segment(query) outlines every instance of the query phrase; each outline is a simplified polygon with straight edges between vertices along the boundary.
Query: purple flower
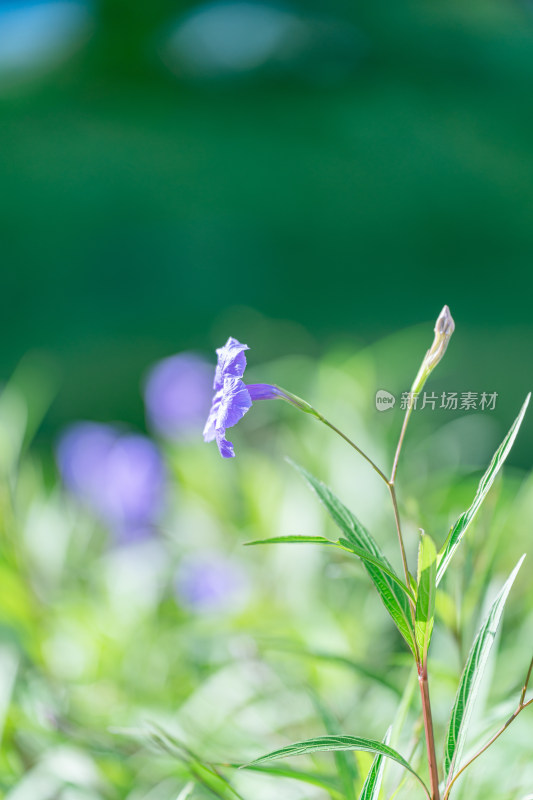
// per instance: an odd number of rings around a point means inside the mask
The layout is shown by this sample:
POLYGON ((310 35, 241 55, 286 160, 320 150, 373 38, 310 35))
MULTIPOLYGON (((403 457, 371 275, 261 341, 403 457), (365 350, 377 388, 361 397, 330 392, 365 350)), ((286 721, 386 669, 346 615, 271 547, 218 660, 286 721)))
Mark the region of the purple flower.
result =
POLYGON ((61 438, 57 450, 57 461, 64 484, 107 524, 120 542, 138 540, 150 534, 160 515, 163 507, 165 482, 165 470, 160 454, 153 442, 144 436, 133 434, 123 434, 112 426, 89 422, 74 424, 61 438))
POLYGON ((158 362, 149 372, 146 380, 144 396, 148 422, 157 433, 169 439, 180 440, 200 432, 211 402, 211 368, 204 359, 192 353, 184 352, 158 362))
POLYGON ((254 400, 280 398, 289 399, 289 395, 273 385, 263 384, 246 385, 242 379, 246 366, 246 357, 244 351, 249 349, 247 345, 242 344, 230 336, 224 346, 216 350, 218 359, 213 387, 215 392, 203 435, 206 442, 216 439, 222 457, 230 458, 235 456, 233 445, 225 437, 226 429, 235 425, 251 407, 254 400))
POLYGON ((199 557, 190 556, 182 561, 175 578, 175 589, 180 601, 195 610, 200 611, 219 611, 233 609, 239 606, 244 602, 247 587, 244 572, 237 563, 223 556, 212 554, 199 557))

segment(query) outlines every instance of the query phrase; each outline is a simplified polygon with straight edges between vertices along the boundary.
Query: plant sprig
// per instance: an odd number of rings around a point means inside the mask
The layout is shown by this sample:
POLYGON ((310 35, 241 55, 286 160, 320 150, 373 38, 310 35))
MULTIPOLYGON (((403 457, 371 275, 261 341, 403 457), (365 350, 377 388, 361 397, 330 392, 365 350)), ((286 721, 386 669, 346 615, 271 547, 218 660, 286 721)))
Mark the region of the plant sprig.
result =
MULTIPOLYGON (((277 759, 319 752, 336 752, 346 750, 365 750, 376 754, 359 800, 377 800, 383 771, 383 758, 389 758, 402 765, 407 772, 416 778, 429 800, 442 800, 429 688, 428 655, 434 626, 436 593, 454 555, 501 469, 519 432, 530 398, 529 394, 517 417, 482 478, 472 503, 452 527, 439 552, 430 536, 421 531, 416 581, 412 576, 407 560, 396 488, 396 482, 401 454, 416 397, 445 353, 455 326, 448 307, 444 307, 436 322, 434 342, 424 356, 413 383, 394 455, 390 477, 348 436, 305 401, 277 386, 262 384, 246 385, 241 381, 246 361, 242 350, 249 349, 232 338, 219 352, 218 390, 208 422, 211 438, 217 437, 222 456, 234 456, 232 445, 225 440, 225 430, 239 419, 255 400, 281 398, 314 417, 331 429, 364 458, 387 486, 390 496, 405 581, 399 577, 370 533, 326 485, 300 466, 294 465, 322 503, 342 535, 336 540, 313 536, 280 536, 247 544, 279 544, 312 543, 338 547, 359 558, 395 625, 411 652, 418 676, 430 785, 429 789, 412 764, 386 742, 358 736, 330 735, 307 740, 280 748, 250 762, 249 767, 265 764, 277 759), (230 376, 224 380, 223 369, 230 370, 230 376)), ((457 769, 466 739, 468 724, 490 652, 512 584, 523 560, 523 556, 496 598, 474 641, 460 680, 447 733, 444 764, 445 775, 443 800, 447 800, 458 777, 484 752, 492 745, 513 721, 533 700, 525 699, 533 668, 533 659, 530 665, 517 709, 493 737, 465 764, 457 769)))

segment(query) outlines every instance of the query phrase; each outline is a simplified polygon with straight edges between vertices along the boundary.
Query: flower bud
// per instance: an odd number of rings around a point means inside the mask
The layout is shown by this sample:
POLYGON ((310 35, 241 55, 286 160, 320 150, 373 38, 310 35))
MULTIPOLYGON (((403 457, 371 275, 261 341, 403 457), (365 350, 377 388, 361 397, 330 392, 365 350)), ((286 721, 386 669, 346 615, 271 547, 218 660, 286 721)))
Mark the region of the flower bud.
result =
POLYGON ((442 310, 435 324, 435 336, 431 348, 427 351, 411 390, 411 395, 419 393, 429 375, 443 357, 452 334, 455 328, 455 324, 447 305, 445 305, 442 310))
POLYGON ((435 329, 435 337, 432 346, 426 355, 425 361, 428 368, 433 369, 442 358, 446 350, 450 338, 455 328, 455 324, 447 305, 445 305, 442 310, 436 322, 435 329))

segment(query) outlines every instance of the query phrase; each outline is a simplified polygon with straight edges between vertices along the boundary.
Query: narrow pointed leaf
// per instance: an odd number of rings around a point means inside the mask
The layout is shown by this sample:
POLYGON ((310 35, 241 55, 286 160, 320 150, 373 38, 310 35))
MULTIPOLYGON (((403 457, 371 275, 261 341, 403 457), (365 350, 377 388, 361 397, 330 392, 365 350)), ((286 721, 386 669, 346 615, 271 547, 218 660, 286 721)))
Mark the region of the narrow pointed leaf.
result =
POLYGON ((278 767, 270 765, 253 765, 247 765, 247 769, 262 773, 284 778, 288 778, 319 787, 324 789, 337 800, 345 800, 345 796, 341 788, 340 781, 335 777, 306 771, 298 770, 287 767, 278 767))
POLYGON ((379 741, 360 737, 339 735, 335 736, 324 736, 299 742, 271 752, 253 761, 248 765, 243 765, 244 767, 267 763, 274 760, 308 754, 314 754, 320 752, 332 752, 346 750, 356 750, 381 754, 395 761, 414 775, 424 788, 425 792, 429 796, 427 788, 420 777, 406 760, 395 750, 379 741))
POLYGON ((195 782, 191 781, 186 784, 180 792, 176 800, 186 800, 191 794, 194 789, 194 783, 195 782))
POLYGON ((338 542, 321 536, 291 535, 284 535, 286 536, 271 537, 266 539, 249 541, 245 543, 245 546, 250 546, 266 544, 295 543, 312 543, 338 546, 338 542))
POLYGON ((445 754, 444 765, 447 785, 449 784, 460 759, 465 742, 467 729, 483 675, 502 615, 505 603, 516 576, 525 556, 522 556, 492 605, 488 615, 481 627, 474 641, 461 677, 452 712, 445 744, 445 754))
POLYGON ((285 535, 287 536, 273 537, 266 539, 246 542, 244 546, 252 546, 264 544, 299 543, 306 543, 332 545, 349 552, 353 553, 361 559, 377 567, 399 586, 405 593, 409 597, 414 601, 414 597, 412 593, 394 571, 386 566, 384 561, 372 555, 362 548, 357 546, 345 539, 333 540, 318 536, 292 535, 285 535))
MULTIPOLYGON (((385 763, 384 755, 379 752, 375 757, 362 789, 359 800, 378 800, 382 781, 385 763)), ((390 738, 392 727, 389 727, 383 740, 383 744, 388 745, 390 738)))
POLYGON ((445 543, 439 554, 438 560, 437 581, 437 587, 444 575, 452 557, 485 498, 510 451, 522 422, 532 393, 529 393, 517 417, 503 441, 495 453, 487 470, 480 481, 475 497, 471 505, 458 519, 452 527, 445 543))
POLYGON ((382 672, 376 667, 355 661, 347 656, 342 655, 325 651, 318 651, 301 648, 284 642, 272 643, 267 642, 263 647, 280 650, 305 659, 316 659, 343 666, 379 684, 392 692, 397 696, 401 697, 402 693, 398 686, 387 677, 386 673, 382 672))
POLYGON ((425 663, 434 623, 436 588, 436 549, 431 537, 422 532, 419 546, 418 565, 418 580, 417 599, 415 617, 415 631, 419 650, 424 664, 425 663))
POLYGON ((340 538, 338 541, 340 546, 344 549, 349 551, 359 557, 362 561, 375 566, 399 587, 406 597, 414 602, 415 598, 412 592, 393 570, 385 559, 382 553, 379 558, 372 555, 366 551, 361 547, 359 547, 346 539, 340 538))
POLYGON ((342 540, 338 540, 353 549, 357 548, 378 562, 379 566, 367 558, 361 558, 366 569, 391 617, 413 653, 416 652, 410 605, 406 588, 396 575, 392 567, 373 538, 350 510, 343 505, 327 486, 298 465, 293 464, 317 495, 336 524, 341 530, 346 538, 348 545, 342 540), (394 580, 389 574, 394 574, 394 580))
POLYGON ((413 598, 416 600, 416 596, 418 588, 417 586, 417 582, 413 575, 409 572, 408 571, 409 583, 410 587, 413 598))
POLYGON ((244 800, 224 776, 210 765, 205 764, 197 759, 183 747, 183 751, 180 743, 176 745, 171 736, 159 731, 152 731, 149 735, 149 739, 161 749, 183 762, 190 776, 195 782, 207 788, 213 795, 221 800, 244 800))
MULTIPOLYGON (((355 791, 355 782, 359 776, 357 766, 353 754, 345 751, 336 751, 334 754, 335 763, 340 780, 342 784, 344 800, 356 800, 355 791)), ((312 700, 324 724, 326 732, 330 735, 340 735, 341 731, 338 721, 335 717, 312 690, 310 690, 312 700)))
POLYGON ((182 742, 170 732, 155 723, 151 723, 148 738, 159 748, 184 764, 191 778, 197 783, 207 788, 213 795, 221 800, 243 800, 243 798, 225 777, 221 771, 212 764, 203 761, 196 755, 182 742))

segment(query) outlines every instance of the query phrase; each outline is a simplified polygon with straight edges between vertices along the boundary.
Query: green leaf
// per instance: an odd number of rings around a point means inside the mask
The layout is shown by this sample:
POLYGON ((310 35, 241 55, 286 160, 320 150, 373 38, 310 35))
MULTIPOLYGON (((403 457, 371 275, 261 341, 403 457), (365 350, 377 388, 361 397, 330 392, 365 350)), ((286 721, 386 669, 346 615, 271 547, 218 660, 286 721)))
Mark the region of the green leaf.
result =
POLYGON ((338 800, 345 800, 345 796, 341 788, 341 784, 335 777, 321 774, 298 770, 287 767, 264 766, 251 764, 247 765, 247 769, 279 777, 292 779, 322 788, 338 800))
POLYGON ((309 658, 314 658, 343 666, 379 684, 392 692, 399 697, 401 693, 397 685, 390 680, 385 673, 380 672, 377 668, 357 662, 350 658, 337 654, 320 651, 307 651, 299 653, 304 657, 309 658))
POLYGON ((274 537, 246 542, 244 546, 252 546, 266 544, 295 543, 308 543, 323 544, 337 546, 339 542, 320 536, 290 535, 274 537))
MULTIPOLYGON (((359 800, 378 800, 380 790, 382 781, 385 763, 383 754, 379 753, 375 757, 362 789, 359 800)), ((383 740, 383 744, 388 745, 390 738, 392 727, 389 727, 383 740)))
POLYGON ((372 564, 391 579, 405 594, 408 600, 410 599, 415 603, 415 597, 412 592, 398 576, 387 562, 382 554, 379 558, 371 555, 362 548, 341 537, 339 540, 339 546, 358 556, 364 562, 372 564))
POLYGON ((416 650, 410 605, 406 587, 402 583, 370 534, 362 525, 351 511, 344 506, 328 487, 301 467, 291 462, 304 478, 317 495, 326 508, 332 519, 341 530, 346 538, 349 548, 361 550, 367 558, 360 557, 384 604, 403 637, 414 654, 416 650))
POLYGON ((445 755, 444 764, 447 786, 450 782, 456 766, 460 759, 465 742, 467 728, 488 659, 502 615, 506 600, 516 576, 525 556, 522 556, 492 605, 488 615, 480 629, 474 641, 461 677, 452 712, 445 744, 445 755))
POLYGON ((522 422, 532 393, 529 393, 517 417, 500 446, 495 453, 487 470, 480 481, 475 497, 471 505, 458 519, 452 527, 438 557, 437 582, 437 587, 444 575, 451 559, 461 540, 465 534, 485 498, 510 451, 522 422))
POLYGON ((416 602, 416 596, 418 588, 417 586, 417 582, 413 575, 409 572, 408 571, 409 583, 413 598, 414 598, 416 602))
POLYGON ((183 788, 180 792, 176 800, 187 800, 191 794, 194 789, 194 782, 190 780, 183 788))
POLYGON ((422 532, 419 547, 417 580, 418 584, 415 617, 415 631, 422 662, 426 662, 428 649, 433 629, 435 609, 436 583, 436 550, 435 545, 431 537, 422 532))
POLYGON ((423 781, 406 760, 395 750, 379 741, 360 737, 339 735, 335 736, 325 736, 307 740, 293 744, 271 752, 253 761, 248 765, 243 765, 243 767, 266 763, 273 760, 307 754, 313 754, 319 752, 332 752, 346 750, 356 750, 381 754, 395 761, 414 775, 423 787, 429 798, 429 793, 423 781))
POLYGON ((370 563, 377 567, 384 572, 414 601, 415 599, 412 593, 392 569, 385 566, 384 561, 372 555, 362 548, 357 546, 342 538, 338 540, 332 540, 319 536, 285 535, 287 536, 273 537, 262 540, 257 540, 245 543, 245 546, 252 546, 264 544, 299 543, 308 543, 332 545, 356 555, 361 559, 370 563))
POLYGON ((288 653, 295 656, 310 660, 311 659, 321 660, 347 668, 393 692, 396 696, 401 697, 403 692, 400 689, 387 675, 374 665, 361 663, 354 660, 346 656, 326 651, 311 650, 307 648, 303 648, 289 641, 268 639, 262 643, 262 647, 266 649, 272 649, 288 653))
MULTIPOLYGON (((342 785, 344 800, 356 800, 355 793, 355 782, 359 776, 357 766, 352 754, 344 751, 335 751, 334 756, 335 762, 340 781, 342 785)), ((311 698, 324 724, 326 732, 330 735, 338 735, 341 733, 338 721, 325 705, 321 701, 311 688, 311 698)))
POLYGON ((153 744, 184 764, 186 770, 191 778, 221 800, 243 800, 243 798, 225 777, 220 770, 213 765, 203 761, 196 755, 182 742, 173 735, 156 724, 152 723, 148 735, 153 744))

